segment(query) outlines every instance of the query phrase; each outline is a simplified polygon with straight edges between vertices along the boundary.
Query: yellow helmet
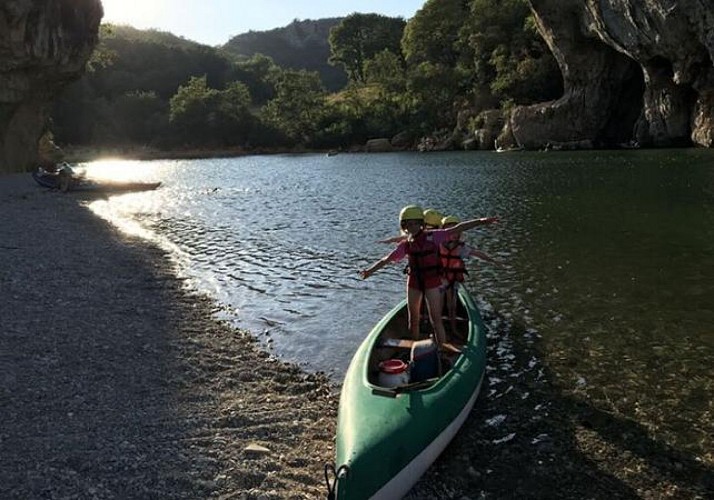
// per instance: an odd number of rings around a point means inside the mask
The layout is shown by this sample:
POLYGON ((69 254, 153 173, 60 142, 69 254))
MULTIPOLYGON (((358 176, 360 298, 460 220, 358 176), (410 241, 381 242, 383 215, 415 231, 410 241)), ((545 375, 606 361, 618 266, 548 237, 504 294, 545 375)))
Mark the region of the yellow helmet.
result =
POLYGON ((434 209, 428 209, 423 212, 424 221, 426 225, 436 227, 440 227, 443 216, 444 217, 441 213, 434 209))
POLYGON ((424 220, 424 213, 421 207, 417 205, 407 205, 400 211, 399 218, 400 223, 406 220, 424 220))
POLYGON ((447 225, 454 225, 460 223, 460 219, 458 217, 454 216, 445 216, 441 221, 441 226, 444 227, 447 225))

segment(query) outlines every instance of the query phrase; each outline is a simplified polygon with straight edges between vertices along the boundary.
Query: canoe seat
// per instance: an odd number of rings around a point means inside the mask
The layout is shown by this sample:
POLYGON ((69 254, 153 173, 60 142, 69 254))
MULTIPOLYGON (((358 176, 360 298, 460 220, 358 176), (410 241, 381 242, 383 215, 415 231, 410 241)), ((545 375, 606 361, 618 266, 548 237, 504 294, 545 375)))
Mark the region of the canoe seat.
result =
MULTIPOLYGON (((411 350, 416 342, 424 342, 422 341, 415 341, 411 339, 401 339, 389 338, 381 341, 377 346, 381 348, 392 348, 407 349, 411 350)), ((452 355, 461 353, 462 351, 463 342, 445 342, 442 347, 444 353, 452 355)))
POLYGON ((462 353, 463 344, 460 345, 452 342, 444 342, 442 345, 442 352, 447 355, 457 355, 462 353))
POLYGON ((372 394, 382 396, 393 398, 397 397, 399 394, 428 388, 440 379, 437 377, 432 378, 391 388, 377 387, 372 388, 372 394))
POLYGON ((378 347, 387 348, 398 348, 411 349, 415 341, 410 339, 404 339, 388 338, 381 341, 378 345, 378 347))

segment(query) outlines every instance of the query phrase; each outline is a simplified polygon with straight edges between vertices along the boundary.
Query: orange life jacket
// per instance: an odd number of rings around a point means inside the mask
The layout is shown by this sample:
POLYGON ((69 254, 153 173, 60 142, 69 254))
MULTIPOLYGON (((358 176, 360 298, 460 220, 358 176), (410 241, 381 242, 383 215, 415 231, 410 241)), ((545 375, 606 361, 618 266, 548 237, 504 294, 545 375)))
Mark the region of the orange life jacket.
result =
POLYGON ((433 236, 427 231, 422 231, 413 238, 407 241, 406 250, 409 260, 407 271, 409 275, 409 282, 416 285, 419 289, 423 290, 437 286, 441 283, 442 269, 438 246, 433 241, 433 236))
POLYGON ((450 241, 440 246, 440 252, 441 262, 444 272, 444 276, 448 283, 452 284, 456 282, 463 282, 465 274, 468 274, 465 268, 465 264, 461 256, 465 243, 462 241, 450 241))

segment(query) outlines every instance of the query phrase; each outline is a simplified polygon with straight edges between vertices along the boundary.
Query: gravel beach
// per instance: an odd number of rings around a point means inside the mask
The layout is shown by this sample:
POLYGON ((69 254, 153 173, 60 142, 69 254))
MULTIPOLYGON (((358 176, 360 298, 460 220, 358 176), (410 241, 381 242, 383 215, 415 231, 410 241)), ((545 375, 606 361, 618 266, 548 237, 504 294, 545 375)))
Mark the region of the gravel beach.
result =
MULTIPOLYGON (((282 499, 325 498, 323 464, 333 461, 333 440, 339 388, 321 374, 310 374, 269 354, 248 334, 215 319, 217 304, 186 289, 174 275, 168 255, 145 241, 121 234, 82 205, 83 196, 37 189, 29 175, 0 176, 0 302, 3 308, 0 317, 0 498, 157 499, 282 499)), ((538 360, 538 338, 490 311, 484 312, 490 335, 488 378, 481 396, 459 435, 409 495, 411 499, 537 498, 542 499, 714 498, 714 475, 710 463, 671 448, 615 408, 601 409, 550 382, 554 378, 538 360)))
POLYGON ((324 493, 322 466, 333 457, 333 439, 337 405, 335 389, 324 376, 307 374, 266 354, 250 336, 213 319, 214 303, 187 291, 173 275, 170 261, 161 251, 138 239, 124 236, 81 206, 82 196, 38 189, 29 175, 0 177, 0 256, 1 349, 0 354, 0 499, 60 498, 319 498, 324 493))

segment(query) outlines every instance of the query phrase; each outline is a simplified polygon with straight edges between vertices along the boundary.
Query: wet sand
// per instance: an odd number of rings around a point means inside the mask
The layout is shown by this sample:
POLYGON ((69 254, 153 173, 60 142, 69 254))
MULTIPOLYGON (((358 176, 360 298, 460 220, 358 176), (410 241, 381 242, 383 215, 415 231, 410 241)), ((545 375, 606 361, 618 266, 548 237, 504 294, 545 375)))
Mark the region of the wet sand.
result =
MULTIPOLYGON (((247 333, 214 319, 217 304, 186 289, 174 274, 167 254, 142 240, 123 235, 82 206, 82 194, 52 192, 36 187, 29 175, 0 176, 0 302, 2 306, 0 364, 0 498, 185 498, 278 499, 325 498, 323 464, 331 461, 339 389, 323 375, 307 373, 270 355, 247 333)), ((413 499, 552 498, 714 498, 714 475, 710 465, 671 448, 615 409, 599 409, 550 382, 553 377, 538 360, 539 339, 491 311, 483 312, 490 334, 488 377, 475 409, 454 441, 408 496, 413 499)))

